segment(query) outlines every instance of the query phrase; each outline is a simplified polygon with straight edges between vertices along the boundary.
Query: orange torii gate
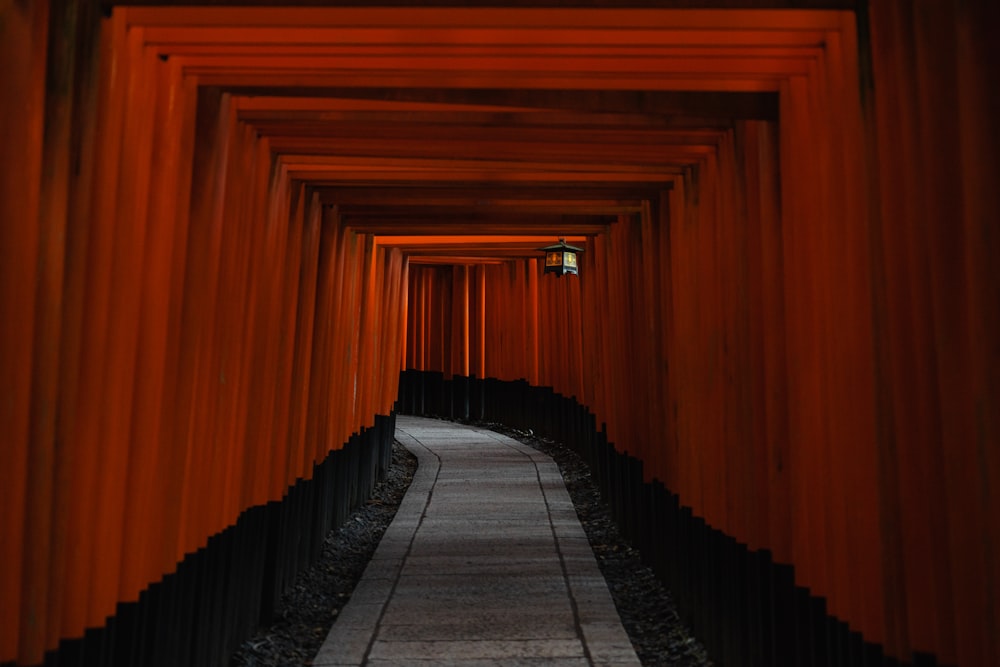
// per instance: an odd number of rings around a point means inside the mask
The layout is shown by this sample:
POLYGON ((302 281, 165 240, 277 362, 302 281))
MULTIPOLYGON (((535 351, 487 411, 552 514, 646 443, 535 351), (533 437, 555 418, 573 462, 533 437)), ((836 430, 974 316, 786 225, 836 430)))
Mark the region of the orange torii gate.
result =
MULTIPOLYGON (((299 485, 330 478, 324 461, 346 461, 386 437, 401 368, 544 386, 588 409, 610 443, 643 464, 643 482, 659 481, 695 516, 725 536, 794 569, 794 582, 887 657, 959 665, 1000 663, 995 606, 1000 588, 997 397, 1000 283, 991 270, 997 254, 998 100, 994 79, 996 7, 987 0, 922 8, 879 2, 861 12, 733 9, 115 7, 106 18, 97 2, 4 5, 0 30, 4 96, 0 109, 4 170, 0 179, 0 425, 0 664, 30 665, 109 623, 192 562, 230 563, 211 542, 237 528, 245 543, 275 549, 262 508, 301 508, 299 485), (579 279, 545 280, 527 250, 560 234, 586 244, 579 279), (698 99, 700 115, 685 121, 683 99, 698 99)), ((186 578, 189 603, 208 605, 228 629, 215 644, 191 630, 191 661, 212 662, 250 624, 231 599, 196 599, 186 578)), ((325 522, 310 516, 288 524, 306 532, 325 522)), ((238 576, 261 578, 265 565, 255 562, 238 576)), ((248 609, 268 602, 259 581, 248 609)), ((270 571, 272 594, 288 571, 270 571)))

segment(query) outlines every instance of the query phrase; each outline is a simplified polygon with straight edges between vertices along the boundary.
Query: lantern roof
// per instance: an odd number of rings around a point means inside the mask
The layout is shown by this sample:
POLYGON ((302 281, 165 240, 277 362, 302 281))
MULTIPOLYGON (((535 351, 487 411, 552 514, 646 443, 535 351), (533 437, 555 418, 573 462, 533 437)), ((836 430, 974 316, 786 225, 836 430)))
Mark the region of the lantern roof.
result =
POLYGON ((563 238, 560 238, 558 243, 546 247, 538 248, 539 251, 550 252, 564 251, 583 252, 585 249, 567 244, 563 238))

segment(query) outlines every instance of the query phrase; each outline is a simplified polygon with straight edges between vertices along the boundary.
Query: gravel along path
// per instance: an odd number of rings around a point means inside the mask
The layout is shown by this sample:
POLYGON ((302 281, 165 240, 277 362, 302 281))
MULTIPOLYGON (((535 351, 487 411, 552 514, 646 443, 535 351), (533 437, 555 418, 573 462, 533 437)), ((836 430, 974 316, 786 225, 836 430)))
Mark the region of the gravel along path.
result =
MULTIPOLYGON (((416 468, 416 459, 398 443, 393 444, 392 462, 386 479, 376 487, 373 498, 328 536, 319 561, 299 575, 291 591, 283 597, 275 622, 241 645, 230 661, 230 667, 288 667, 309 665, 352 592, 397 509, 416 468)), ((611 519, 584 461, 562 444, 498 424, 476 424, 501 433, 552 456, 560 470, 625 627, 644 667, 711 667, 703 647, 684 626, 669 595, 649 568, 642 564, 639 553, 627 544, 611 519)))
POLYGON ((319 560, 298 575, 292 588, 281 598, 274 622, 268 627, 262 627, 255 636, 244 642, 230 659, 230 667, 287 667, 309 665, 321 646, 338 614, 347 602, 409 486, 417 466, 416 458, 397 442, 393 442, 391 463, 385 479, 376 486, 371 499, 351 515, 342 526, 330 532, 326 539, 319 560))
POLYGON ((669 594, 648 566, 642 563, 640 553, 627 543, 610 517, 609 511, 592 479, 589 467, 578 455, 563 444, 523 431, 496 424, 482 424, 490 429, 504 434, 551 456, 558 466, 625 628, 643 667, 708 667, 712 665, 704 648, 683 623, 669 594))

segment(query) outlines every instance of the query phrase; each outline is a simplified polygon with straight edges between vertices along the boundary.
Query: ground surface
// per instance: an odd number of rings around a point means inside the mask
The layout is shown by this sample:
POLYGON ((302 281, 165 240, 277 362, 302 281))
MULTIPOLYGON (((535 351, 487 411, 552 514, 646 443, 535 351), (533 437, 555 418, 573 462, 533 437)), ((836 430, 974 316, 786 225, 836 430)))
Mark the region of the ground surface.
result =
MULTIPOLYGON (((402 446, 394 444, 391 466, 385 481, 379 484, 371 500, 328 536, 320 559, 298 577, 291 591, 284 596, 275 622, 242 645, 232 658, 231 667, 288 667, 308 664, 319 648, 375 550, 412 478, 417 462, 402 446)), ((642 564, 638 553, 622 539, 591 479, 588 468, 575 453, 559 443, 497 424, 481 424, 549 454, 559 466, 580 519, 611 592, 624 626, 641 661, 647 667, 700 667, 710 665, 703 648, 684 627, 669 596, 649 569, 642 564)))

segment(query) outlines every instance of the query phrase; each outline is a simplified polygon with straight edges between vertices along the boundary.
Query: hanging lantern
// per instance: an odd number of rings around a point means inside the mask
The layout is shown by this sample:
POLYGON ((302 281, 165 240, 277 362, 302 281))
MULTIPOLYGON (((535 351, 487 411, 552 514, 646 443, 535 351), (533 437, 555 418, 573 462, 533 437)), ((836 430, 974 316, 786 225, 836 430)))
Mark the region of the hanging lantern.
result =
POLYGON ((545 253, 545 260, 544 273, 553 273, 560 277, 566 274, 578 274, 578 269, 577 254, 584 249, 567 244, 564 239, 560 238, 559 243, 538 249, 545 253))

